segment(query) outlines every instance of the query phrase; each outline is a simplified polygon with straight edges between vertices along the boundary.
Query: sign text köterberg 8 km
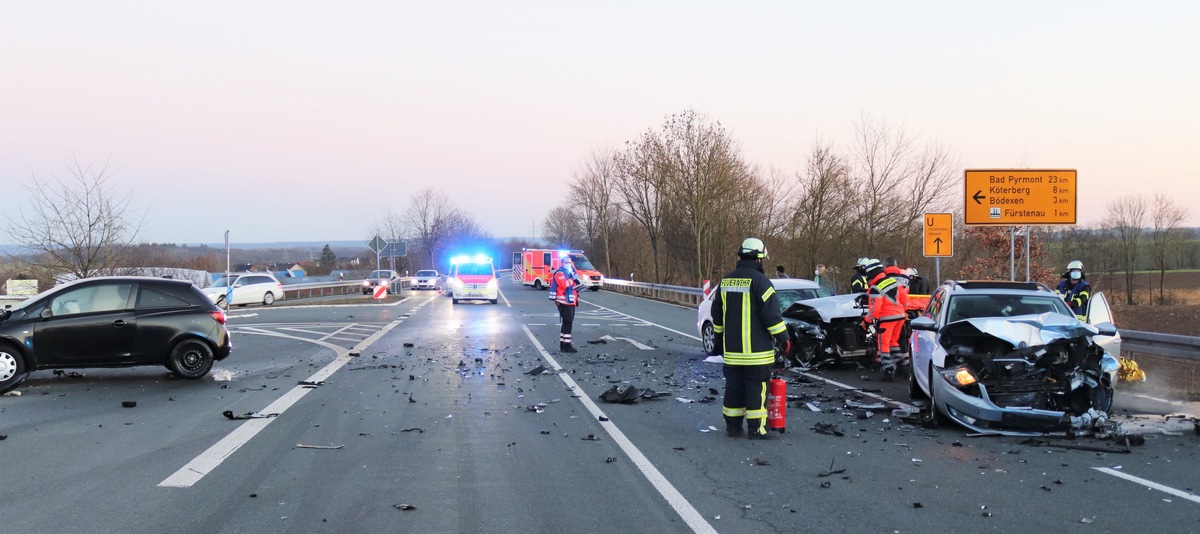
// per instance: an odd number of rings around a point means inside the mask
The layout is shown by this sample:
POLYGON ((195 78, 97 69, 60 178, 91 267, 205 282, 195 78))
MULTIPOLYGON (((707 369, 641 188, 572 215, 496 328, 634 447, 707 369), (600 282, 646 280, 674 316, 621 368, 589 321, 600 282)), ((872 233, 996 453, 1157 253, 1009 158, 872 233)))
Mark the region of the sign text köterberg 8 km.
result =
POLYGON ((974 170, 965 170, 965 200, 964 221, 965 225, 997 225, 1012 226, 1076 224, 1077 170, 1066 170, 994 169, 974 170))

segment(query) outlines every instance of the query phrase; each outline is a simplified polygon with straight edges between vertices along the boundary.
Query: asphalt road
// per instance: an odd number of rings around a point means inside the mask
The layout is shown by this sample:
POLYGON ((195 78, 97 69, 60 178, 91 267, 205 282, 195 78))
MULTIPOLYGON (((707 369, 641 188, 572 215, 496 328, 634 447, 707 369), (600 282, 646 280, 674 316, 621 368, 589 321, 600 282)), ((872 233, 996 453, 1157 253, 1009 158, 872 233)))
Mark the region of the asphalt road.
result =
POLYGON ((84 370, 82 378, 35 372, 15 397, 0 397, 0 453, 4 474, 0 492, 0 524, 8 532, 909 532, 926 531, 1183 532, 1200 530, 1199 436, 1161 414, 1184 411, 1196 416, 1196 406, 1119 395, 1116 408, 1147 440, 1127 453, 1108 440, 1033 442, 1011 437, 968 437, 962 429, 905 425, 890 410, 908 401, 904 382, 880 383, 868 371, 834 370, 791 378, 787 432, 774 441, 758 442, 725 437, 720 413, 721 365, 704 362, 695 337, 695 310, 604 292, 585 293, 576 320, 577 355, 557 353, 558 321, 547 294, 503 282, 501 304, 459 304, 428 291, 394 305, 235 308, 230 315, 234 354, 213 370, 232 379, 176 380, 163 369, 84 370), (627 405, 598 401, 605 389, 632 385, 668 395, 627 405), (844 401, 887 404, 864 419, 844 401), (230 421, 223 412, 278 416, 230 421), (814 433, 817 423, 831 424, 842 436, 814 433), (564 371, 534 376, 526 373, 540 366, 564 371))

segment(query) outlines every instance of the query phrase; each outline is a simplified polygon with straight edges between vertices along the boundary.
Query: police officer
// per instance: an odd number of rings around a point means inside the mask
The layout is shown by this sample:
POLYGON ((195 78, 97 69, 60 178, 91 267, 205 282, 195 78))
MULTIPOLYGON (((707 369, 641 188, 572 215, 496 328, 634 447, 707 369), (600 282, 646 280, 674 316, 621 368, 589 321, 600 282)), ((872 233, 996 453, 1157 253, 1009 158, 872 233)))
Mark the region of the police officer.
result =
POLYGON ((578 297, 575 273, 573 262, 569 255, 563 255, 559 268, 555 271, 551 279, 549 300, 555 301, 562 324, 560 332, 560 352, 567 353, 573 353, 577 352, 572 343, 572 326, 576 308, 578 304, 578 297))
POLYGON ((1077 259, 1068 264, 1067 271, 1063 273, 1062 278, 1056 289, 1056 293, 1062 295, 1064 299, 1077 317, 1081 320, 1086 320, 1087 306, 1091 291, 1090 285, 1086 278, 1083 263, 1077 259))
POLYGON ((775 358, 776 346, 785 351, 789 343, 777 296, 772 283, 763 272, 762 260, 768 258, 766 246, 759 238, 748 238, 742 243, 736 268, 724 276, 718 284, 712 306, 713 326, 724 355, 723 373, 727 381, 722 410, 728 435, 736 437, 743 434, 743 419, 747 422, 750 439, 767 439, 769 435, 767 427, 767 384, 775 358))
POLYGON ((851 293, 867 293, 870 285, 866 273, 866 267, 870 260, 868 257, 859 258, 854 269, 854 274, 850 283, 850 289, 851 293))

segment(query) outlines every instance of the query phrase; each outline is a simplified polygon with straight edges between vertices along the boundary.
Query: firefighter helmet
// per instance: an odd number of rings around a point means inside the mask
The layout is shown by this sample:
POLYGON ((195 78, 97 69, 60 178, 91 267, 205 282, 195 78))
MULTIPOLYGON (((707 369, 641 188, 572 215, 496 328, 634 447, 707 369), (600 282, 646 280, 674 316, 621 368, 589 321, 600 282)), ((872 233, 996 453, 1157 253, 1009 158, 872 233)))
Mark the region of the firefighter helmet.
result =
POLYGON ((1074 260, 1069 263, 1067 267, 1068 271, 1078 269, 1082 271, 1084 267, 1082 262, 1078 260, 1074 260))
POLYGON ((869 262, 870 262, 870 259, 866 257, 860 257, 857 261, 856 263, 856 267, 864 267, 864 269, 869 262))
POLYGON ((769 258, 765 244, 759 238, 747 238, 742 243, 739 255, 743 257, 749 257, 757 259, 762 259, 769 258))

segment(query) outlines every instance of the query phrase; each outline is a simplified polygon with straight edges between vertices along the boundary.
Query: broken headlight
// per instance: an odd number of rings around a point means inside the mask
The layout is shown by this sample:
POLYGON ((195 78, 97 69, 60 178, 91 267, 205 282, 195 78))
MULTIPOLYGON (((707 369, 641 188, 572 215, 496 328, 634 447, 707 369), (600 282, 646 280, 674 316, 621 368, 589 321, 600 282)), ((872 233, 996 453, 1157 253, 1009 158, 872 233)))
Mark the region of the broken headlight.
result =
POLYGON ((971 369, 965 366, 960 366, 955 368, 942 370, 940 372, 945 380, 956 387, 960 388, 972 385, 978 382, 976 375, 971 369))

